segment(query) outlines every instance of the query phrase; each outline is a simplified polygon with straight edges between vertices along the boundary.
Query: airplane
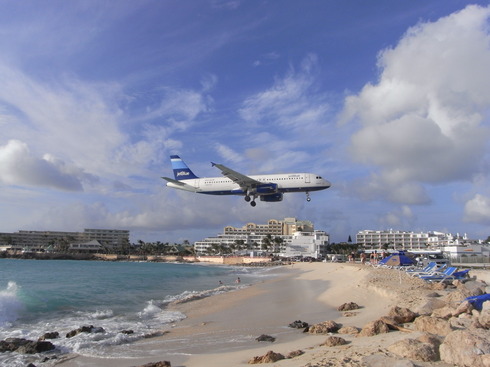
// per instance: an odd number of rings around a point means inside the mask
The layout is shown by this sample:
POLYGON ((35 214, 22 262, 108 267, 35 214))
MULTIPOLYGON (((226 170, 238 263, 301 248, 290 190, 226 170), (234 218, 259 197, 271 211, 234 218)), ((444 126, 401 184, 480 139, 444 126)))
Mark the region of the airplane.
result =
POLYGON ((332 184, 320 176, 312 173, 265 174, 248 176, 233 170, 221 164, 211 162, 212 166, 221 170, 223 177, 208 177, 200 178, 194 174, 184 161, 177 155, 170 156, 175 179, 167 177, 161 177, 168 182, 166 186, 172 188, 203 194, 216 195, 243 195, 246 202, 250 202, 251 206, 255 207, 257 198, 265 202, 278 202, 283 200, 283 194, 290 192, 305 192, 307 202, 311 201, 309 192, 323 190, 329 188, 332 184))

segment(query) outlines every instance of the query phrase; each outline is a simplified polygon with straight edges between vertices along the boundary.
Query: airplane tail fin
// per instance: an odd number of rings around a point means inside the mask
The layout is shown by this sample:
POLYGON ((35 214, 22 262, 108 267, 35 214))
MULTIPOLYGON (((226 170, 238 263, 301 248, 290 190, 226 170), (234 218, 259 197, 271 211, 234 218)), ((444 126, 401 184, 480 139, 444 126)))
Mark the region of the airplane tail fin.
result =
POLYGON ((169 158, 171 158, 171 162, 175 178, 175 180, 181 180, 194 179, 198 178, 191 170, 183 160, 177 155, 173 155, 169 158))

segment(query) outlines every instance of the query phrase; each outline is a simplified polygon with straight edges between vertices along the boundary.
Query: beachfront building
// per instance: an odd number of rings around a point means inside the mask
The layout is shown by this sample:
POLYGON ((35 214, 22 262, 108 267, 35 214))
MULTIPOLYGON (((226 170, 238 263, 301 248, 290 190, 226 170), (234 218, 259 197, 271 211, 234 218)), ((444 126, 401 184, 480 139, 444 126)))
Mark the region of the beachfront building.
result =
POLYGON ((195 253, 199 255, 210 254, 218 254, 222 255, 227 254, 272 254, 284 257, 286 253, 295 253, 295 256, 307 256, 316 257, 324 253, 329 241, 329 236, 326 232, 314 230, 314 225, 309 221, 302 221, 295 218, 286 218, 283 220, 270 219, 266 224, 248 223, 241 227, 226 226, 221 234, 214 237, 208 237, 200 241, 194 243, 195 253), (291 250, 291 246, 295 246, 296 251, 291 250))
POLYGON ((416 249, 426 249, 429 243, 429 233, 423 232, 412 232, 395 230, 389 229, 391 230, 364 230, 357 232, 356 239, 357 244, 361 245, 365 248, 380 249, 411 250, 416 249))
POLYGON ((60 251, 75 250, 77 246, 69 246, 97 241, 106 251, 111 252, 129 243, 129 230, 101 229, 85 229, 84 232, 45 231, 33 231, 23 230, 11 233, 0 233, 0 249, 5 250, 31 252, 60 251))

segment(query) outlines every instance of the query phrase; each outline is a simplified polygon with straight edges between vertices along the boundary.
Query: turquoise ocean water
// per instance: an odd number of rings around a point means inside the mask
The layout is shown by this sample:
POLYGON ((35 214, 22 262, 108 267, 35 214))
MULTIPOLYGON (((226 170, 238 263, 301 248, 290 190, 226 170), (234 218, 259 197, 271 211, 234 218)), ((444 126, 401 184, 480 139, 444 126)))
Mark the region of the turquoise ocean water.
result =
MULTIPOLYGON (((119 356, 134 357, 135 352, 130 345, 185 318, 183 314, 166 310, 166 305, 175 300, 196 297, 203 297, 235 290, 272 276, 268 269, 187 264, 132 262, 110 262, 55 260, 26 260, 0 259, 0 340, 10 337, 16 337, 36 340, 46 332, 58 331, 61 337, 52 341, 57 347, 56 353, 77 353, 85 355, 104 356, 111 350, 119 356), (105 329, 100 333, 82 333, 73 338, 65 338, 65 333, 84 325, 92 325, 105 329), (122 334, 121 330, 133 330, 133 334, 122 334), (234 283, 238 276, 242 279, 240 284, 234 283)), ((27 361, 32 361, 33 356, 23 356, 16 353, 2 353, 0 357, 0 366, 25 366, 27 361)))

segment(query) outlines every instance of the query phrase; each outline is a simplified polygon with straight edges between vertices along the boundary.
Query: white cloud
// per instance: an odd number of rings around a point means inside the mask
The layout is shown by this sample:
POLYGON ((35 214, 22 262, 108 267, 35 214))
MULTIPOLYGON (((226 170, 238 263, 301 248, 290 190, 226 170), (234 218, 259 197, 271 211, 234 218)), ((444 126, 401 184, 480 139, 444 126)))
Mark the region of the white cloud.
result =
POLYGON ((308 132, 324 122, 326 115, 330 108, 323 95, 316 93, 315 84, 315 70, 319 64, 316 56, 311 54, 304 59, 298 72, 293 69, 283 78, 277 78, 273 86, 265 91, 257 94, 246 99, 242 107, 239 111, 240 116, 247 122, 255 125, 264 123, 271 129, 273 124, 282 129, 288 129, 288 132, 301 133, 308 132))
POLYGON ((65 162, 50 155, 46 155, 42 158, 37 158, 32 155, 29 150, 27 144, 17 140, 11 140, 4 146, 0 146, 0 182, 9 185, 18 185, 41 186, 71 191, 82 191, 82 181, 93 181, 97 179, 93 176, 85 174, 82 170, 74 166, 67 165, 65 162))
POLYGON ((473 222, 488 225, 490 224, 490 197, 479 194, 476 194, 473 198, 467 201, 464 207, 464 220, 468 222, 473 222))
MULTIPOLYGON (((487 142, 490 135, 488 126, 490 102, 490 57, 488 23, 490 8, 469 6, 461 11, 432 23, 421 23, 409 30, 394 48, 385 50, 379 54, 380 79, 377 84, 367 84, 358 95, 347 97, 340 122, 356 121, 362 126, 352 137, 350 151, 356 161, 379 167, 385 182, 391 181, 384 188, 393 192, 385 195, 400 199, 398 184, 404 186, 425 183, 442 183, 457 180, 470 180, 480 173, 482 159, 488 146, 487 142)), ((401 202, 409 203, 414 201, 410 193, 401 202)), ((375 183, 375 191, 380 191, 375 183)))

